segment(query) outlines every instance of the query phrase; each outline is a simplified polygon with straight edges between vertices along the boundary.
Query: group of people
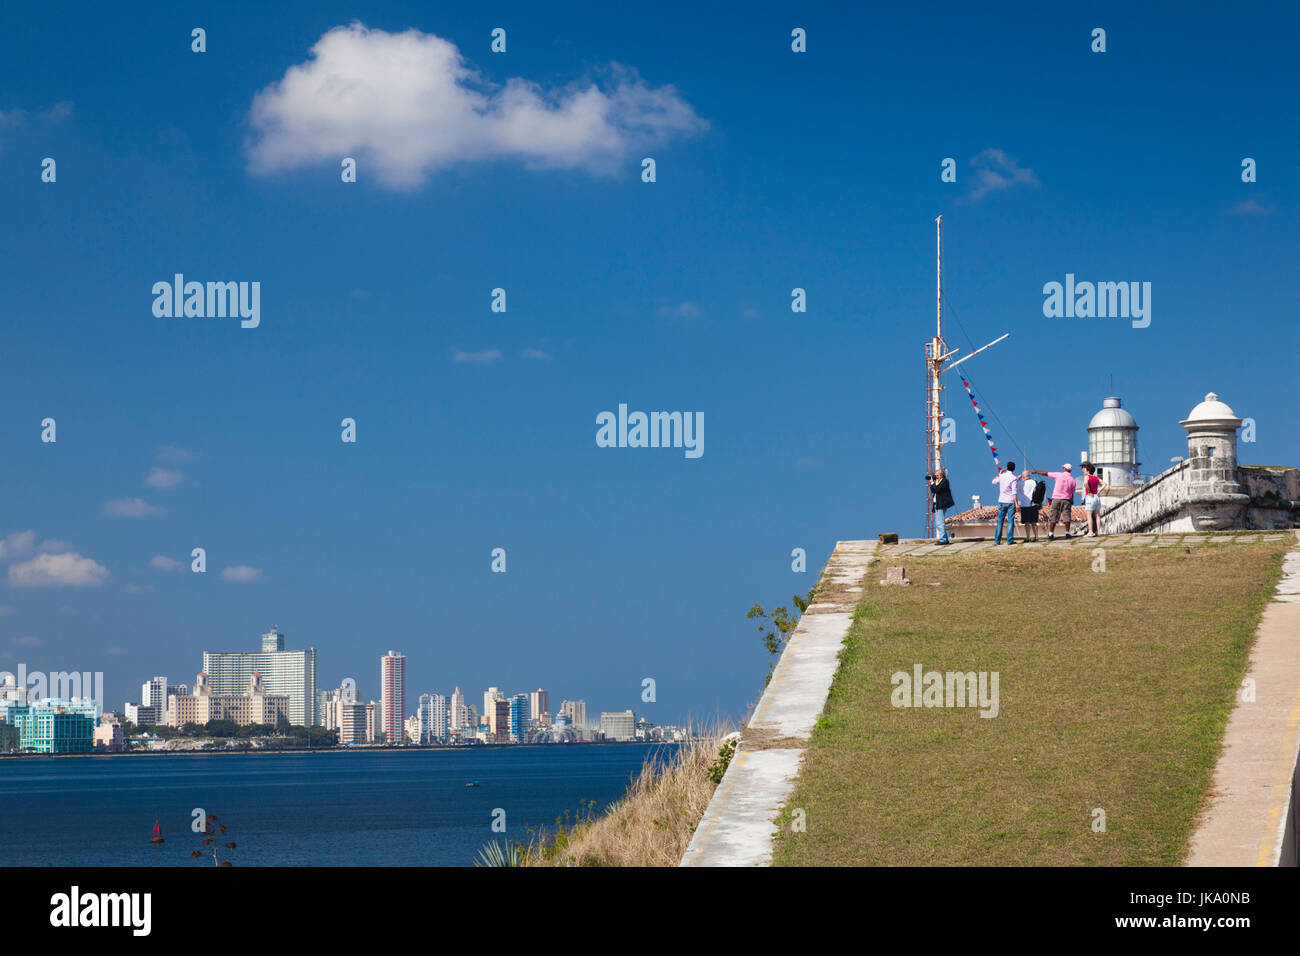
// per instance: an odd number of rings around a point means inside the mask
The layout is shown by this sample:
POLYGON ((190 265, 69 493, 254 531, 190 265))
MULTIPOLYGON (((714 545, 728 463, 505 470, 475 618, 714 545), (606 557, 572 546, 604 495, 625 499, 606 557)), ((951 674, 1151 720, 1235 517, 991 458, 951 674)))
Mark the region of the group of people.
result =
MULTIPOLYGON (((1047 540, 1054 540, 1056 526, 1063 523, 1066 537, 1070 537, 1074 496, 1079 489, 1070 463, 1063 464, 1061 471, 1053 472, 1026 469, 1017 475, 1015 462, 1008 462, 1005 469, 1000 468, 992 483, 998 487, 995 545, 1001 545, 1005 525, 1007 545, 1015 544, 1014 535, 1017 507, 1024 527, 1025 541, 1039 541, 1039 513, 1045 502, 1047 489, 1046 482, 1031 476, 1037 475, 1053 481, 1048 516, 1047 540)), ((936 534, 938 544, 950 544, 950 538, 946 523, 946 513, 955 506, 946 468, 941 468, 938 474, 927 476, 936 515, 936 534)), ((1082 494, 1088 525, 1087 537, 1100 535, 1099 522, 1102 492, 1107 488, 1093 464, 1085 461, 1082 494)))

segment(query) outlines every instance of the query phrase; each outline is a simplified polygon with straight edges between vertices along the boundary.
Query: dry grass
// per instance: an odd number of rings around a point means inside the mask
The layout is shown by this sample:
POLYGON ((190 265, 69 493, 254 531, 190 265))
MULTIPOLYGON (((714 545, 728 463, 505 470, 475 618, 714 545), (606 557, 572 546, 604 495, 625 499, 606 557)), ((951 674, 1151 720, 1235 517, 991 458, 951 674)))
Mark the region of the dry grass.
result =
POLYGON ((527 866, 587 866, 662 867, 677 866, 717 786, 709 778, 709 770, 718 756, 720 741, 727 731, 718 729, 677 747, 665 750, 662 756, 648 762, 630 785, 626 796, 601 816, 581 819, 571 827, 561 827, 527 848, 527 866))
POLYGON ((827 703, 776 835, 777 865, 1170 865, 1183 861, 1260 615, 1279 575, 1280 558, 1290 541, 1107 549, 1106 571, 1093 573, 1093 544, 890 559, 905 564, 912 587, 879 588, 881 561, 872 565, 827 703), (1000 714, 987 720, 974 709, 893 707, 891 675, 919 663, 928 669, 1000 672, 1000 714), (791 832, 791 809, 803 809, 807 832, 791 832), (1106 832, 1093 831, 1094 810, 1106 811, 1106 832))

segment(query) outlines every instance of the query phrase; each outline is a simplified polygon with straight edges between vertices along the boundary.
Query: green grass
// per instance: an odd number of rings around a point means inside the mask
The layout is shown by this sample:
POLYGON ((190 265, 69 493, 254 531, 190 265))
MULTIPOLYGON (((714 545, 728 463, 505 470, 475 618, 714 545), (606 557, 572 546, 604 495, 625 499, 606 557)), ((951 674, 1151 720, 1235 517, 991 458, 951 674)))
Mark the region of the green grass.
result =
POLYGON ((1289 540, 1206 547, 1106 548, 1106 572, 1092 572, 1093 547, 1062 543, 1042 549, 896 558, 913 582, 910 587, 879 587, 884 561, 872 563, 825 710, 812 736, 795 789, 778 822, 774 863, 784 865, 1175 865, 1184 859, 1197 814, 1202 809, 1223 731, 1263 607, 1272 593, 1289 540), (995 671, 1000 675, 999 716, 981 719, 977 708, 894 708, 891 675, 917 663, 926 670, 995 671), (795 807, 804 810, 805 831, 790 832, 795 807), (1106 832, 1093 832, 1094 808, 1106 813, 1106 832))

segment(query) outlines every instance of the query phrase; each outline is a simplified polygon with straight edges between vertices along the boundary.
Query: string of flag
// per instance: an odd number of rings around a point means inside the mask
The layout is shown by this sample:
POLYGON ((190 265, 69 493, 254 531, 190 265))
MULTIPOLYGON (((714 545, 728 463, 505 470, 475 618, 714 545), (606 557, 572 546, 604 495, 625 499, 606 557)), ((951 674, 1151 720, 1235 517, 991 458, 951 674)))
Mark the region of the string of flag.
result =
POLYGON ((1001 470, 998 452, 991 433, 968 380, 959 373, 959 377, 967 391, 969 397, 985 436, 996 467, 1001 470))

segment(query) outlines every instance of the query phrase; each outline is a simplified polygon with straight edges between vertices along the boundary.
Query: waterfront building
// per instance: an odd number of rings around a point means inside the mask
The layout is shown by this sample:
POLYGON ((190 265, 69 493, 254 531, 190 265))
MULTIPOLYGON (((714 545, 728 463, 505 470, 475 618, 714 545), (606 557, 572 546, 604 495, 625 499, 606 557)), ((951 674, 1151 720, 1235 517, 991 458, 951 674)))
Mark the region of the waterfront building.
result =
POLYGON ((378 734, 378 716, 377 712, 380 706, 372 700, 365 705, 365 741, 371 743, 376 742, 378 734))
POLYGON ((632 709, 621 712, 601 712, 601 731, 606 739, 620 741, 636 739, 636 718, 632 709))
POLYGON ((542 714, 548 712, 549 708, 548 693, 545 689, 540 688, 530 693, 530 719, 535 722, 540 720, 542 714))
POLYGON ((152 678, 142 684, 140 702, 142 706, 154 708, 156 719, 154 723, 162 724, 167 722, 166 709, 168 701, 168 683, 166 677, 159 675, 152 678))
POLYGON ((529 694, 516 694, 509 700, 509 730, 512 741, 518 742, 523 741, 528 732, 530 722, 529 711, 530 707, 529 694))
POLYGON ((435 693, 420 695, 419 712, 421 735, 421 743, 444 742, 449 734, 449 714, 447 696, 435 693))
POLYGON ((125 747, 123 729, 120 721, 115 714, 106 714, 101 717, 99 724, 93 730, 93 749, 113 753, 121 753, 125 747))
POLYGON ((288 720, 289 696, 268 693, 259 672, 253 672, 244 693, 237 695, 218 695, 213 692, 207 673, 197 674, 193 693, 186 695, 170 694, 168 710, 169 725, 178 728, 190 724, 204 725, 211 720, 229 720, 241 726, 252 724, 263 725, 276 725, 288 720))
POLYGON ((49 705, 48 699, 35 703, 16 705, 9 709, 9 720, 18 730, 20 747, 41 753, 58 754, 92 753, 97 716, 49 705))
MULTIPOLYGON (((370 711, 369 705, 354 701, 341 701, 338 705, 338 739, 340 744, 351 744, 369 742, 374 738, 368 730, 368 715, 370 711)), ((371 731, 374 724, 370 724, 371 731)))
POLYGON ((504 743, 509 741, 510 702, 502 698, 498 698, 491 701, 491 709, 489 713, 488 734, 491 742, 504 743))
POLYGON ((408 743, 419 744, 424 742, 420 725, 420 718, 418 714, 406 717, 403 723, 404 731, 403 743, 408 743))
POLYGON ((405 691, 405 656, 390 649, 381 659, 382 723, 383 734, 386 742, 400 745, 404 739, 405 691))
POLYGON ((318 710, 319 702, 316 680, 317 658, 315 649, 285 650, 284 635, 274 626, 263 636, 261 652, 242 651, 203 652, 203 670, 206 675, 212 696, 238 696, 244 692, 254 671, 259 672, 268 695, 289 697, 288 720, 294 726, 310 726, 319 724, 318 710))
POLYGON ((587 723, 585 701, 579 700, 572 701, 562 701, 560 712, 568 717, 574 729, 581 730, 585 728, 587 723))
POLYGON ((449 713, 449 730, 458 730, 470 726, 464 696, 460 689, 457 685, 451 695, 449 713))
POLYGON ((497 687, 493 686, 484 692, 483 701, 483 717, 489 717, 494 711, 494 702, 505 698, 497 687))

